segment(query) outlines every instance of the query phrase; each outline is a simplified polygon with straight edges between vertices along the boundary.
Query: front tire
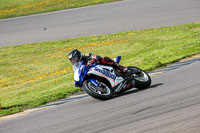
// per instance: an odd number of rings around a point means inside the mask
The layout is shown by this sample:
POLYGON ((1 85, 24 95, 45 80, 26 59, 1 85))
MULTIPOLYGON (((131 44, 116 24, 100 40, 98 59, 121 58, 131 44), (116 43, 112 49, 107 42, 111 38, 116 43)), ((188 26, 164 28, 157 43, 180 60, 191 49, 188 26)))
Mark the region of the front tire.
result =
POLYGON ((112 98, 113 94, 112 90, 104 83, 103 82, 99 82, 99 86, 97 87, 91 82, 87 81, 83 84, 83 88, 86 92, 87 93, 91 96, 96 99, 103 100, 107 100, 111 98, 112 98))
POLYGON ((134 74, 130 76, 134 77, 135 81, 135 86, 136 88, 141 90, 144 89, 148 88, 151 84, 151 76, 150 78, 149 74, 142 70, 136 67, 128 67, 129 70, 138 71, 139 69, 140 73, 138 74, 134 74))

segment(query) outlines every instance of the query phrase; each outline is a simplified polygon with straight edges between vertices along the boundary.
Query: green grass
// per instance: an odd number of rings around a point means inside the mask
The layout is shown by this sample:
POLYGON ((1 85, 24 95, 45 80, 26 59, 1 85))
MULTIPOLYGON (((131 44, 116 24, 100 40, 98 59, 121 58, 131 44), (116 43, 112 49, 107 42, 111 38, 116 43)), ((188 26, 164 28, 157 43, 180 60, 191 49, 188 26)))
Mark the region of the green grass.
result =
POLYGON ((123 32, 115 34, 95 36, 85 37, 74 39, 69 39, 58 41, 45 42, 23 45, 4 47, 0 47, 0 101, 3 109, 0 112, 0 116, 2 116, 18 112, 23 110, 29 108, 44 104, 51 101, 63 98, 80 91, 80 89, 74 87, 73 76, 71 69, 71 65, 68 59, 68 53, 73 49, 78 49, 85 53, 91 52, 103 56, 108 56, 113 58, 119 55, 123 56, 121 64, 127 66, 136 66, 145 70, 150 71, 170 63, 175 62, 185 57, 191 56, 200 53, 200 23, 194 23, 196 24, 191 24, 176 26, 151 29, 136 31, 123 32))
POLYGON ((92 5, 97 4, 107 3, 109 2, 120 1, 118 0, 0 0, 0 19, 8 18, 13 17, 28 15, 32 14, 36 14, 40 13, 49 12, 66 9, 92 5))

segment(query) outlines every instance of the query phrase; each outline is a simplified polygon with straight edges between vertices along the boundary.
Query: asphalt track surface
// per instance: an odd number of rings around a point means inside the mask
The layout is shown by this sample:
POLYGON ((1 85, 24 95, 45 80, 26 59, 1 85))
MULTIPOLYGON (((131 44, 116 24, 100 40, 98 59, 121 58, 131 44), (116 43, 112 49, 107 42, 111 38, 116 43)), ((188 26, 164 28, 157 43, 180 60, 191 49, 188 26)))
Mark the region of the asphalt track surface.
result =
POLYGON ((12 118, 7 117, 0 120, 0 132, 3 133, 199 133, 200 131, 200 68, 199 70, 200 63, 200 59, 195 59, 195 60, 177 64, 158 71, 152 75, 152 86, 148 89, 141 91, 134 89, 129 91, 122 95, 106 101, 102 101, 96 100, 86 95, 84 95, 75 100, 69 101, 71 99, 64 99, 56 103, 47 105, 42 108, 36 109, 38 111, 29 111, 16 115, 12 118))
POLYGON ((106 4, 85 7, 55 12, 29 16, 0 20, 0 46, 6 46, 20 44, 30 43, 43 41, 58 40, 68 38, 75 38, 83 36, 87 36, 113 33, 130 30, 135 30, 151 28, 173 25, 176 25, 189 23, 200 22, 200 0, 125 0, 123 1, 106 4))

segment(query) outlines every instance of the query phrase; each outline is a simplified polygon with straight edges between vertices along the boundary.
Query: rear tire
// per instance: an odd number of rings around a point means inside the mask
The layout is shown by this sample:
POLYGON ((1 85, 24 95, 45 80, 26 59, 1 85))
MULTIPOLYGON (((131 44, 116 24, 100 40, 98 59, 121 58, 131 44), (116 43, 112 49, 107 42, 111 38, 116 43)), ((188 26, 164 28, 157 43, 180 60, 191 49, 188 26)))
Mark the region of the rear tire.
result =
POLYGON ((129 70, 133 69, 131 70, 138 70, 142 72, 138 75, 136 74, 131 75, 134 77, 135 81, 135 86, 136 88, 141 90, 144 89, 148 88, 151 84, 151 76, 150 78, 149 74, 142 70, 136 67, 128 67, 129 70))
POLYGON ((113 93, 111 89, 104 83, 103 82, 99 82, 99 86, 100 88, 97 87, 91 82, 86 81, 83 85, 83 89, 91 96, 96 99, 103 100, 107 100, 113 97, 113 93), (99 91, 102 90, 103 90, 104 88, 104 91, 99 91))

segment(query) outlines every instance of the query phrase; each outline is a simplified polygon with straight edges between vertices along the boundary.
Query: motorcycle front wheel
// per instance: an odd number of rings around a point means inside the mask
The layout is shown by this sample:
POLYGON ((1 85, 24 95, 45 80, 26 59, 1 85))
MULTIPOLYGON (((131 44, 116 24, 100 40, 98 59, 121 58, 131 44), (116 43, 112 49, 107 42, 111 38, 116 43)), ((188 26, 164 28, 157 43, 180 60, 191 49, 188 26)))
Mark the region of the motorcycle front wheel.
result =
POLYGON ((113 94, 112 90, 109 88, 109 86, 102 82, 99 82, 99 86, 95 86, 92 82, 86 81, 85 81, 83 85, 83 88, 86 92, 87 93, 91 96, 96 99, 103 100, 107 100, 111 98, 112 98, 113 94))

